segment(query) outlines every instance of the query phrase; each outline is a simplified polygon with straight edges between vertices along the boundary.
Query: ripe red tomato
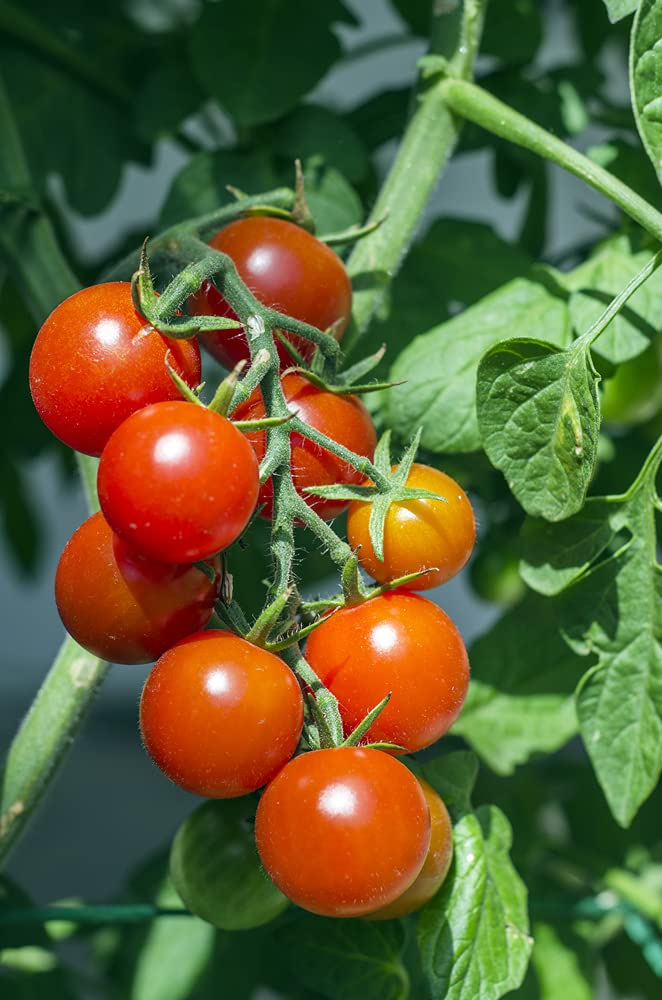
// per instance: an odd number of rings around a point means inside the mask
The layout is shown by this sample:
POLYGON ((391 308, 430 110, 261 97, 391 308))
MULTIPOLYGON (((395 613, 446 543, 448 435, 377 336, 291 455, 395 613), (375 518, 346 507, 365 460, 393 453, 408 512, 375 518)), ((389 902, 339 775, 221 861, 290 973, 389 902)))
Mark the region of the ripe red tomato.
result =
MULTIPOLYGON (((354 396, 341 396, 319 389, 300 375, 291 372, 282 378, 283 391, 290 409, 296 412, 302 421, 358 454, 372 459, 376 444, 376 433, 370 414, 359 398, 354 396)), ((305 493, 306 486, 336 484, 357 484, 363 481, 363 476, 345 462, 297 433, 291 433, 290 438, 292 475, 295 489, 320 516, 329 520, 341 513, 347 506, 347 502, 318 498, 305 493)), ((259 419, 265 416, 265 406, 258 388, 232 415, 235 420, 259 419)), ((273 508, 273 486, 270 478, 260 488, 258 504, 264 505, 262 515, 270 518, 273 508)), ((247 434, 259 461, 264 457, 266 445, 266 432, 260 431, 247 434)))
POLYGON ((230 545, 244 529, 256 505, 259 481, 259 470, 255 454, 246 439, 226 418, 193 403, 180 401, 154 404, 135 413, 114 432, 102 454, 98 475, 99 497, 102 509, 113 530, 153 559, 183 563, 205 559, 230 545))
POLYGON ((285 895, 301 907, 323 916, 344 917, 365 915, 401 896, 420 872, 430 843, 430 815, 421 786, 411 772, 398 760, 374 749, 336 748, 305 753, 289 762, 265 790, 257 808, 255 832, 259 854, 268 874, 285 895))
POLYGON ((473 510, 466 494, 453 479, 437 469, 421 464, 414 464, 407 479, 407 486, 425 489, 445 497, 447 502, 428 499, 418 499, 407 502, 396 502, 391 505, 386 518, 384 537, 384 562, 377 558, 369 534, 370 503, 357 501, 350 504, 347 523, 348 541, 353 548, 360 546, 359 559, 362 567, 381 584, 430 567, 436 567, 425 575, 402 586, 406 589, 419 591, 440 585, 456 575, 467 561, 473 549, 476 531, 473 510))
POLYGON ((303 699, 296 677, 278 657, 229 632, 210 630, 191 635, 163 655, 154 666, 143 689, 140 706, 140 726, 146 749, 158 767, 174 782, 190 792, 211 798, 230 798, 248 794, 268 782, 283 766, 296 750, 303 724, 303 699))
POLYGON ((154 561, 143 556, 114 533, 100 512, 85 521, 75 532, 62 553, 55 576, 55 594, 58 611, 67 630, 80 645, 101 658, 118 663, 144 663, 155 659, 184 637, 205 627, 211 617, 220 584, 220 558, 212 563, 216 576, 212 582, 198 567, 154 561))
MULTIPOLYGON (((348 276, 340 259, 331 249, 300 227, 287 221, 271 217, 247 217, 229 224, 210 240, 210 246, 230 256, 234 262, 241 278, 260 302, 324 331, 340 320, 335 335, 339 340, 346 328, 351 313, 352 291, 348 276)), ((200 337, 210 353, 229 369, 239 361, 250 357, 245 330, 218 330, 200 337)), ((237 319, 236 315, 210 280, 189 301, 189 311, 195 315, 217 315, 237 319)), ((301 338, 289 335, 298 352, 308 359, 312 357, 314 346, 301 338)), ((277 348, 283 368, 292 365, 292 360, 285 347, 278 343, 277 348)))
POLYGON ((392 693, 390 701, 368 731, 366 740, 394 743, 414 752, 432 744, 448 730, 457 717, 466 696, 469 679, 469 665, 465 646, 455 625, 442 610, 426 598, 398 589, 351 607, 343 608, 325 620, 309 637, 306 648, 306 658, 321 680, 336 696, 346 732, 350 733, 387 694, 392 693))
POLYGON ((129 282, 114 282, 87 287, 66 299, 50 314, 37 335, 30 360, 30 388, 37 411, 50 430, 67 445, 86 454, 99 455, 113 431, 131 414, 148 404, 181 398, 169 375, 165 365, 166 356, 170 351, 169 363, 192 388, 199 383, 201 372, 199 346, 195 340, 172 340, 155 331, 133 307, 129 282))
POLYGON ((404 916, 417 910, 430 900, 437 892, 443 883, 448 873, 452 859, 452 828, 447 809, 442 800, 431 785, 423 779, 419 779, 430 812, 431 824, 430 844, 426 858, 420 873, 410 887, 397 899, 383 908, 370 914, 370 919, 391 919, 404 916))

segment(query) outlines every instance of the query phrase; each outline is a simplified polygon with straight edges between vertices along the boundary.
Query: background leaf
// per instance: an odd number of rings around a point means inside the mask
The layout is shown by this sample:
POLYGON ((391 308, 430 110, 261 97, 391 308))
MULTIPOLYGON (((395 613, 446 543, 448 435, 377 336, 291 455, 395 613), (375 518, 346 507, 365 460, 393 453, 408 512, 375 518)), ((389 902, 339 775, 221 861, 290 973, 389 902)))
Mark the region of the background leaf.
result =
POLYGON ((631 40, 630 59, 630 78, 632 101, 638 130, 645 148, 654 166, 658 178, 662 183, 662 95, 660 91, 660 79, 662 72, 662 54, 659 43, 662 36, 662 3, 658 0, 641 0, 634 22, 631 40))

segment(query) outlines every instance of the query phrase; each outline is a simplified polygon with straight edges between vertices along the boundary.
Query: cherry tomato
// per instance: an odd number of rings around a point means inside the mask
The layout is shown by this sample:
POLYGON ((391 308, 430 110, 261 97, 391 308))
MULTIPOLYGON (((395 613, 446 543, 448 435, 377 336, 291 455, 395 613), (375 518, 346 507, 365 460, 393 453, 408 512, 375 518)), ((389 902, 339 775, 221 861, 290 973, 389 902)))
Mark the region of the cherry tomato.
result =
POLYGON ((446 502, 429 499, 418 499, 407 502, 395 502, 390 506, 385 522, 383 563, 377 558, 369 534, 370 503, 355 501, 350 504, 347 523, 347 534, 350 545, 354 548, 360 546, 359 559, 361 566, 380 583, 387 583, 400 577, 431 567, 430 572, 402 586, 406 589, 418 591, 438 586, 457 574, 467 561, 475 543, 475 522, 472 507, 464 491, 451 477, 429 466, 414 464, 407 479, 407 486, 429 490, 446 498, 446 502))
POLYGON ((50 314, 37 335, 30 360, 30 388, 37 411, 50 430, 67 445, 86 454, 99 455, 113 431, 130 415, 148 404, 181 398, 179 391, 170 378, 165 365, 166 354, 172 367, 192 387, 201 382, 200 352, 197 342, 168 339, 150 326, 133 307, 129 282, 114 282, 87 287, 66 299, 50 314))
MULTIPOLYGON (((230 256, 241 278, 261 303, 325 331, 336 323, 335 335, 339 340, 347 326, 351 312, 352 290, 348 276, 340 259, 331 249, 300 227, 290 222, 272 217, 247 217, 231 223, 212 238, 210 246, 230 256)), ((225 366, 231 369, 240 360, 249 358, 250 354, 244 329, 207 332, 201 338, 208 351, 225 366)), ((207 282, 189 301, 189 311, 195 315, 218 315, 237 319, 236 315, 212 282, 207 282)), ((299 353, 309 360, 313 356, 314 345, 296 336, 288 335, 299 353)), ((292 365, 292 360, 285 347, 279 343, 277 347, 283 368, 292 365)))
POLYGON ((258 805, 255 830, 258 852, 268 873, 284 894, 299 906, 323 916, 346 917, 364 915, 398 898, 412 883, 421 870, 430 843, 430 815, 421 786, 409 770, 396 759, 376 750, 346 747, 308 752, 291 760, 265 790, 258 805))
POLYGON ((257 802, 252 795, 233 799, 206 801, 194 811, 179 829, 172 845, 169 867, 172 882, 187 908, 201 918, 223 930, 244 930, 260 926, 272 920, 288 906, 288 901, 268 877, 260 862, 255 843, 254 820, 257 802))
POLYGON ((193 793, 212 798, 230 798, 248 794, 268 782, 292 756, 300 738, 303 721, 303 699, 296 677, 278 657, 229 632, 210 630, 191 635, 168 651, 157 661, 144 686, 140 706, 140 725, 145 747, 155 763, 174 783, 193 793))
POLYGON ((213 581, 198 567, 154 561, 143 556, 113 532, 101 513, 96 513, 86 520, 75 532, 62 553, 55 576, 55 598, 60 616, 67 630, 79 644, 101 658, 118 663, 142 663, 154 660, 182 638, 205 627, 211 617, 220 584, 220 558, 212 564, 215 575, 213 581))
POLYGON ((469 679, 469 665, 465 646, 457 629, 449 617, 432 602, 418 595, 398 589, 353 606, 343 608, 327 618, 309 637, 306 648, 306 658, 321 680, 337 698, 346 733, 351 732, 384 697, 390 693, 392 698, 367 732, 367 741, 393 743, 414 752, 432 744, 448 730, 457 717, 466 696, 469 679))
POLYGON ((179 401, 154 404, 135 413, 115 431, 103 452, 99 466, 98 487, 101 507, 113 530, 145 554, 155 559, 183 563, 204 559, 225 548, 241 534, 254 510, 258 495, 259 471, 255 453, 246 439, 227 419, 194 403, 179 401))
MULTIPOLYGON (((282 386, 289 408, 297 413, 301 420, 359 455, 372 458, 376 444, 376 432, 369 413, 361 400, 354 396, 341 396, 318 388, 297 373, 283 375, 282 386)), ((291 433, 290 438, 292 475, 295 489, 322 518, 330 519, 341 513, 347 506, 347 502, 317 498, 304 492, 307 486, 338 483, 357 484, 363 481, 363 476, 347 463, 297 433, 291 433)), ((233 412, 233 418, 237 420, 259 419, 265 416, 265 408, 259 388, 233 412)), ((264 505, 262 515, 270 518, 273 508, 273 486, 270 478, 261 486, 258 503, 264 505)), ((259 461, 264 457, 266 445, 266 432, 260 431, 247 434, 259 461)))
POLYGON ((427 781, 419 778, 430 813, 431 823, 431 833, 429 849, 421 871, 410 887, 397 899, 383 908, 370 914, 370 919, 391 919, 404 916, 417 910, 430 900, 437 892, 443 883, 448 873, 452 859, 452 828, 448 812, 441 798, 427 781))

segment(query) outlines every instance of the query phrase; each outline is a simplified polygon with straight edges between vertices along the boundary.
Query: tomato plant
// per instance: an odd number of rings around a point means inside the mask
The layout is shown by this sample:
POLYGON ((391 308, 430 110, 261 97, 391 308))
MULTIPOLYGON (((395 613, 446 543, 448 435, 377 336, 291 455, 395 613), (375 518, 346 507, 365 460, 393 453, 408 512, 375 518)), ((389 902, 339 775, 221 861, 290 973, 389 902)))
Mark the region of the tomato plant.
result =
MULTIPOLYGON (((282 388, 289 409, 305 423, 358 454, 371 458, 376 445, 376 432, 368 411, 360 399, 351 395, 338 395, 322 390, 298 374, 290 373, 282 377, 282 388)), ((306 487, 337 483, 346 484, 360 483, 362 476, 352 466, 294 430, 290 436, 291 472, 295 490, 325 519, 334 518, 348 506, 343 501, 325 500, 306 493, 306 487)), ((233 418, 239 420, 258 419, 265 416, 264 404, 260 391, 256 390, 249 399, 235 410, 233 418)), ((271 517, 273 509, 273 485, 270 478, 260 488, 258 504, 262 505, 262 516, 271 517)), ((258 431, 247 434, 260 463, 264 457, 266 449, 266 431, 258 431)))
MULTIPOLYGON (((345 331, 351 314, 352 292, 351 283, 340 259, 332 250, 302 228, 285 220, 266 217, 240 218, 211 237, 210 246, 230 256, 240 276, 259 301, 322 330, 332 329, 339 340, 345 331)), ((227 368, 232 368, 240 361, 250 357, 245 330, 222 330, 204 334, 202 340, 208 351, 227 368)), ((234 312, 210 280, 188 301, 191 313, 237 318, 234 312)), ((311 345, 297 337, 290 337, 296 351, 309 360, 312 355, 311 345)), ((293 363, 285 346, 279 343, 277 347, 283 368, 293 363)))
POLYGON ((140 702, 140 727, 146 749, 156 764, 171 780, 189 791, 212 798, 230 798, 247 794, 266 784, 292 756, 298 743, 303 721, 303 701, 295 676, 279 658, 226 631, 210 630, 192 635, 177 644, 158 660, 145 683, 140 702))
POLYGON ((421 590, 438 586, 457 574, 467 561, 474 547, 476 530, 472 507, 464 491, 450 476, 429 466, 414 463, 407 478, 407 486, 428 490, 445 499, 439 500, 425 498, 393 503, 387 513, 384 531, 384 559, 379 559, 374 551, 369 530, 371 507, 369 503, 355 501, 349 507, 347 527, 348 539, 353 548, 358 548, 361 565, 378 581, 383 583, 430 568, 429 572, 402 586, 408 589, 421 590))
POLYGON ((402 764, 380 751, 351 748, 336 748, 303 755, 292 760, 267 787, 258 805, 255 830, 258 850, 267 872, 288 898, 312 912, 328 916, 364 916, 402 895, 422 869, 430 841, 430 815, 420 784, 402 764))
POLYGON ((211 618, 221 579, 219 558, 208 564, 210 577, 199 567, 155 561, 141 554, 113 532, 101 513, 96 513, 86 520, 71 537, 60 558, 55 579, 55 596, 59 613, 67 630, 84 648, 109 661, 123 663, 139 663, 153 661, 181 639, 205 627, 211 618))
POLYGON ((450 727, 459 713, 466 695, 469 679, 469 665, 465 647, 455 625, 441 609, 425 598, 398 589, 358 605, 337 611, 316 629, 307 641, 306 656, 316 673, 338 700, 346 732, 350 733, 387 694, 391 700, 367 732, 367 739, 399 745, 412 752, 435 743, 450 727))
POLYGON ((243 531, 255 507, 258 491, 258 465, 253 451, 243 436, 222 416, 191 403, 179 401, 145 407, 123 423, 114 433, 105 448, 99 465, 98 488, 102 509, 113 530, 153 559, 175 562, 192 562, 209 557, 231 544, 243 531))
POLYGON ((168 374, 165 359, 192 388, 199 383, 201 372, 199 347, 195 340, 171 340, 154 330, 134 308, 129 282, 111 282, 82 289, 57 306, 44 322, 34 343, 30 361, 30 388, 37 411, 50 430, 67 445, 83 453, 98 456, 115 429, 132 413, 149 404, 179 398, 179 392, 168 374))

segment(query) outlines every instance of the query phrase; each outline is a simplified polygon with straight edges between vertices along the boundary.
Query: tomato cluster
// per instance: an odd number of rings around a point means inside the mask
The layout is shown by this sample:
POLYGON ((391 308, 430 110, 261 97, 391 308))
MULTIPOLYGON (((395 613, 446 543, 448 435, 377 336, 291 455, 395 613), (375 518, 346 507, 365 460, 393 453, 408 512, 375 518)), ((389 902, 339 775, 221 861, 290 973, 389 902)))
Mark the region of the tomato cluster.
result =
MULTIPOLYGON (((370 527, 371 502, 315 496, 314 486, 371 485, 346 456, 351 452, 362 469, 375 452, 376 433, 368 411, 357 397, 318 387, 302 373, 282 370, 292 359, 278 339, 281 399, 298 420, 288 431, 290 486, 320 518, 332 519, 349 506, 347 537, 365 571, 383 586, 320 618, 306 643, 306 683, 260 638, 208 626, 219 603, 226 549, 241 536, 256 510, 270 519, 275 502, 271 475, 260 484, 260 466, 268 449, 265 429, 241 431, 227 416, 181 395, 168 373, 168 364, 193 389, 200 381, 200 356, 196 340, 176 341, 148 325, 134 306, 130 284, 111 283, 82 290, 60 305, 47 320, 35 341, 30 370, 31 389, 38 411, 55 434, 74 448, 100 457, 97 486, 101 508, 75 532, 60 558, 55 581, 56 603, 67 630, 83 647, 108 660, 126 663, 157 661, 146 680, 140 703, 140 728, 147 753, 171 780, 189 791, 218 801, 244 797, 263 789, 256 811, 254 837, 262 866, 273 881, 259 890, 271 915, 280 909, 282 896, 320 915, 389 918, 416 910, 438 890, 450 866, 452 837, 448 813, 436 792, 407 768, 398 756, 432 745, 449 729, 463 705, 469 678, 467 653, 455 625, 438 606, 415 592, 445 582, 464 565, 474 544, 475 526, 469 499, 455 482, 436 469, 414 464, 406 483, 434 495, 393 501, 385 518, 383 559, 374 550, 370 527), (343 736, 332 745, 303 720, 315 674, 336 700, 343 736), (366 718, 388 696, 388 702, 368 726, 366 718), (400 576, 419 575, 398 585, 400 576)), ((264 305, 340 337, 349 319, 352 288, 340 260, 322 243, 292 223, 270 218, 244 218, 226 227, 211 243, 231 258, 241 279, 264 305)), ((192 834, 177 840, 178 886, 189 907, 204 914, 219 910, 197 901, 202 883, 186 852, 200 839, 192 834)), ((227 365, 250 354, 244 329, 208 333, 204 343, 227 365)), ((234 316, 219 289, 208 282, 189 302, 190 312, 234 316)), ((260 421, 269 416, 260 386, 231 414, 236 421, 260 421)), ((310 360, 313 346, 302 338, 290 339, 299 356, 310 360)))

